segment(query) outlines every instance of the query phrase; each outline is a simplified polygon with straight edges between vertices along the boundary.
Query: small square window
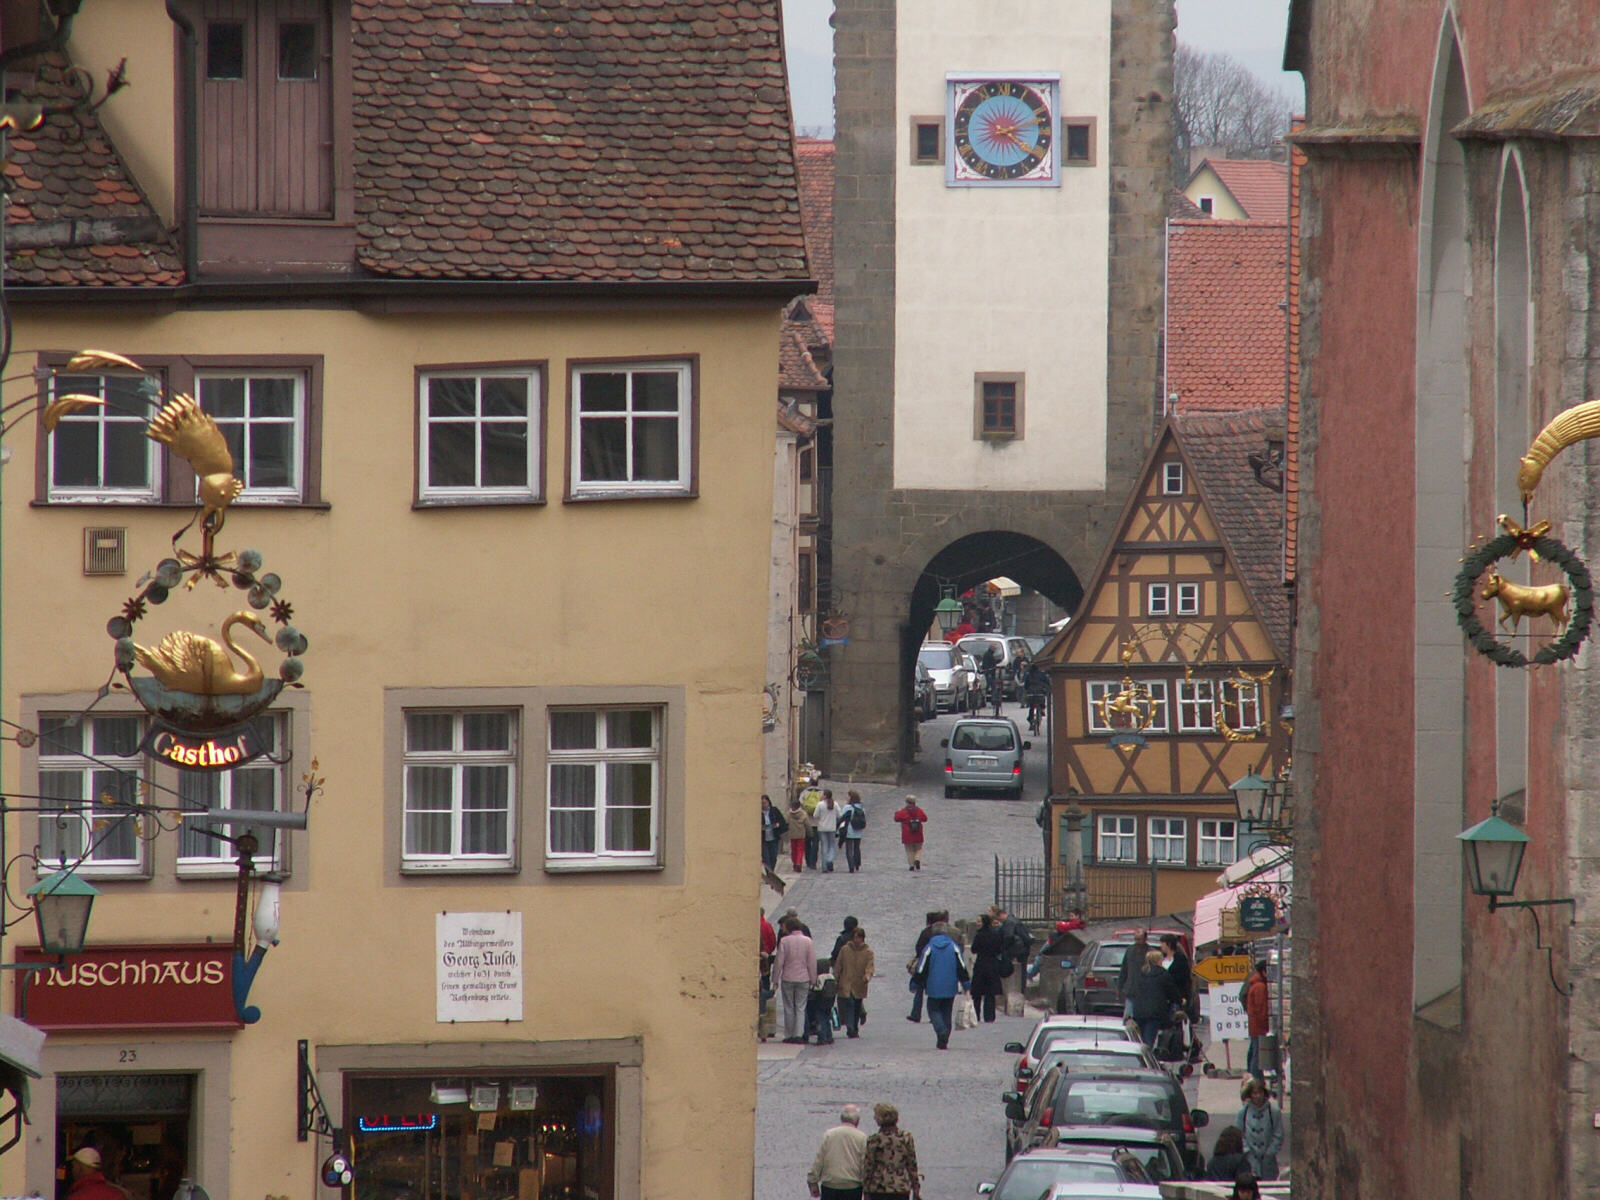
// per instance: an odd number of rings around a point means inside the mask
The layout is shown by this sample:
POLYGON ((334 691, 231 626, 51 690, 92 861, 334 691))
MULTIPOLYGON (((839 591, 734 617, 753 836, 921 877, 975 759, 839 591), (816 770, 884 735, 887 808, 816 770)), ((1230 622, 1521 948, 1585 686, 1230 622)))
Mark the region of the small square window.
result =
POLYGON ((426 371, 419 378, 418 501, 532 501, 542 499, 542 373, 532 369, 426 371))
POLYGON ((911 165, 935 165, 944 163, 944 123, 942 118, 931 116, 913 116, 911 120, 911 165))
POLYGON ((1013 373, 980 373, 975 378, 975 437, 987 440, 1017 440, 1023 435, 1024 388, 1023 375, 1013 373))
POLYGON ((1182 462, 1170 462, 1163 464, 1162 481, 1162 495, 1181 495, 1184 491, 1184 471, 1182 462))
POLYGON ((1097 824, 1097 838, 1096 857, 1099 862, 1137 862, 1136 831, 1136 818, 1131 816, 1099 816, 1097 824))
POLYGON ((1177 585, 1176 609, 1177 615, 1184 616, 1199 615, 1199 600, 1200 586, 1195 583, 1183 583, 1177 585))
POLYGON ((76 715, 45 715, 39 720, 38 789, 41 798, 39 862, 41 870, 76 868, 83 875, 142 875, 146 868, 145 842, 141 834, 141 819, 130 807, 141 800, 146 760, 138 749, 145 729, 139 716, 118 715, 81 718, 76 715))
POLYGON ((245 56, 244 51, 244 23, 239 21, 212 21, 207 23, 206 38, 206 59, 205 78, 209 81, 239 81, 244 79, 245 56))
POLYGON ((234 471, 244 484, 242 500, 298 501, 302 496, 306 379, 301 373, 215 372, 196 373, 195 387, 200 407, 215 420, 228 445, 234 464, 234 471))
POLYGON ((583 864, 650 865, 658 854, 662 713, 657 707, 632 709, 552 709, 549 715, 547 865, 567 866, 583 864))
POLYGON ((282 81, 315 81, 318 76, 316 25, 311 22, 283 22, 279 26, 278 78, 282 81))
POLYGON ((1198 207, 1202 213, 1209 216, 1213 214, 1214 202, 1214 198, 1210 196, 1201 196, 1198 201, 1198 207))
POLYGON ((570 386, 571 472, 569 490, 570 498, 692 495, 694 400, 691 364, 685 361, 573 367, 570 386))
POLYGON ((1092 117, 1064 117, 1061 122, 1061 132, 1060 141, 1063 148, 1063 165, 1069 167, 1082 167, 1093 166, 1095 162, 1095 150, 1096 120, 1092 117))
POLYGON ((509 711, 468 710, 464 711, 410 711, 405 714, 403 864, 410 869, 463 869, 504 868, 514 864, 517 739, 517 714, 509 711))
POLYGON ((1146 616, 1162 616, 1169 615, 1170 609, 1170 589, 1168 584, 1161 583, 1157 584, 1148 584, 1147 589, 1146 616))
POLYGON ((1167 865, 1184 865, 1187 860, 1187 820, 1183 818, 1159 817, 1150 817, 1147 822, 1148 846, 1149 857, 1152 862, 1167 865))

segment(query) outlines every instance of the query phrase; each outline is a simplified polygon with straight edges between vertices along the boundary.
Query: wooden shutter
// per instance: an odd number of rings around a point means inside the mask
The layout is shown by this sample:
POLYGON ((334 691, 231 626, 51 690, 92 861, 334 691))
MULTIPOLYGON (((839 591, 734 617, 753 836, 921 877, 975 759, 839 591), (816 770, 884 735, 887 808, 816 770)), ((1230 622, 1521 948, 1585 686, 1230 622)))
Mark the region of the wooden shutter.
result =
POLYGON ((331 24, 326 0, 203 0, 197 65, 199 100, 198 191, 201 212, 216 216, 327 217, 332 209, 331 24), (287 48, 300 51, 287 60, 291 77, 283 77, 286 27, 290 27, 287 48), (236 30, 241 48, 236 71, 232 69, 231 40, 236 30))

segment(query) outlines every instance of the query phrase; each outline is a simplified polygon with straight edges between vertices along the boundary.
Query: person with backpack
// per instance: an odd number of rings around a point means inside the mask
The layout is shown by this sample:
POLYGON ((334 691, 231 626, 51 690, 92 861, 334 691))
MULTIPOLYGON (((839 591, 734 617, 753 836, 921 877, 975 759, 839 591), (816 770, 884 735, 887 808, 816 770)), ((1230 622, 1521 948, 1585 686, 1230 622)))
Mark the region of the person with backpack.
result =
POLYGON ((853 873, 859 870, 861 860, 860 853, 861 841, 867 822, 865 810, 859 792, 852 790, 847 793, 847 802, 841 814, 840 829, 848 872, 853 873))
POLYGON ((919 871, 921 866, 921 855, 924 842, 923 826, 928 819, 927 813, 918 806, 915 795, 907 794, 903 807, 895 812, 894 819, 901 826, 901 838, 908 865, 908 870, 919 871))
POLYGON ((1007 1015, 1024 1016, 1023 986, 1024 982, 1023 971, 1015 968, 1026 968, 1031 951, 1032 936, 1025 924, 1013 915, 1002 905, 996 905, 992 912, 1000 930, 1007 962, 1002 969, 1004 1004, 1007 1015))

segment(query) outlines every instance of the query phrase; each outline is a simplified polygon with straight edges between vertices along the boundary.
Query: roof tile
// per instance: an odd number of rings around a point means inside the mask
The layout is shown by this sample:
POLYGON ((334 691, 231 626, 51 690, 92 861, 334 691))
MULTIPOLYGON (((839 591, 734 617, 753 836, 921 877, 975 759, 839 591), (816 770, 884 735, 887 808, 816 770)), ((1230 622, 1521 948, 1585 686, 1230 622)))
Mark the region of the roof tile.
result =
POLYGON ((1282 406, 1285 396, 1287 227, 1283 222, 1173 221, 1169 225, 1167 392, 1177 394, 1178 412, 1282 406))

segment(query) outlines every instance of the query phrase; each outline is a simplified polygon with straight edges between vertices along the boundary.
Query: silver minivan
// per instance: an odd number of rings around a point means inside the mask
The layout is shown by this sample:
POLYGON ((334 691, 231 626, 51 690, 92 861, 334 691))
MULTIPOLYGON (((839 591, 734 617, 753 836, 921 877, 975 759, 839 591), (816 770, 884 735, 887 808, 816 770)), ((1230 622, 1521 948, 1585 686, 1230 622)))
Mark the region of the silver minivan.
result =
POLYGON ((1023 754, 1032 744, 1023 740, 1015 722, 1008 718, 962 718, 956 722, 949 736, 940 743, 946 749, 944 794, 947 799, 964 789, 1001 790, 1019 799, 1023 791, 1023 754))

